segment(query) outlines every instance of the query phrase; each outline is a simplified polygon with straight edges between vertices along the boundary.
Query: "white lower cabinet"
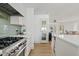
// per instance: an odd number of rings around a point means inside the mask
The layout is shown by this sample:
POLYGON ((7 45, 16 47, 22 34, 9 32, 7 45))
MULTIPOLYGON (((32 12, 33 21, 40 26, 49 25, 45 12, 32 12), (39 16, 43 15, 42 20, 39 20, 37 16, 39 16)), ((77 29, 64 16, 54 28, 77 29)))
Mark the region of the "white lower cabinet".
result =
POLYGON ((79 54, 78 55, 79 48, 74 45, 72 45, 72 44, 65 41, 59 38, 56 39, 55 48, 55 55, 58 56, 78 56, 79 54))
POLYGON ((25 53, 26 51, 26 56, 28 56, 32 49, 32 42, 31 38, 28 38, 27 41, 26 46, 26 50, 25 53))
POLYGON ((51 45, 52 51, 52 56, 54 53, 54 37, 52 37, 51 45))

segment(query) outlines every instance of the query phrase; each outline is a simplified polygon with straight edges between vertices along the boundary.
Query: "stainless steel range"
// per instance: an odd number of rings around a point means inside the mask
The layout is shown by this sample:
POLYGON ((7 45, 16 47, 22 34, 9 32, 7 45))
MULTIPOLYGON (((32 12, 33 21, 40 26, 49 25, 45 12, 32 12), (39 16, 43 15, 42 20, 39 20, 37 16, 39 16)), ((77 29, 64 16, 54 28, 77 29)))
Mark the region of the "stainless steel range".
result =
POLYGON ((17 56, 25 49, 26 45, 26 39, 25 39, 22 37, 6 37, 4 38, 0 38, 0 56, 17 56))

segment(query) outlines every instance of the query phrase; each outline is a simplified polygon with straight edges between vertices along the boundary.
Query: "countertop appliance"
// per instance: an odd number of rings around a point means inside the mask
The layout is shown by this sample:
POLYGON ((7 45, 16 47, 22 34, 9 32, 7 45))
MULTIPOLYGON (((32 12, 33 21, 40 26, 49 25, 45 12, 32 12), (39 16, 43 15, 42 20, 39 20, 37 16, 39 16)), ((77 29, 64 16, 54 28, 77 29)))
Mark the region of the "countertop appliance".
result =
POLYGON ((22 37, 6 37, 4 38, 0 38, 0 56, 14 56, 19 55, 22 50, 26 47, 26 40, 22 37))

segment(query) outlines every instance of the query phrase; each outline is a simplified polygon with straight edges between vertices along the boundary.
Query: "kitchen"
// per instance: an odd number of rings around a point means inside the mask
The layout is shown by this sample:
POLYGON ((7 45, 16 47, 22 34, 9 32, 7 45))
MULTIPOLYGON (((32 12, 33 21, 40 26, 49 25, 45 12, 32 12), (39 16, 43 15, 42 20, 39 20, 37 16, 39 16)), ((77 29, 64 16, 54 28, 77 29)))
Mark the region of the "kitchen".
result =
POLYGON ((78 4, 79 6, 78 2, 77 4, 73 3, 69 4, 71 3, 54 3, 56 4, 52 3, 0 3, 0 56, 79 56, 79 27, 78 29, 79 25, 79 19, 78 21, 79 17, 77 16, 79 16, 78 12, 79 9, 78 4), (49 41, 49 32, 52 31, 52 39, 50 43, 49 41), (49 48, 45 50, 46 49, 41 49, 41 48, 42 47, 43 48, 49 48), (37 49, 37 46, 39 50, 36 50, 34 49, 37 49), (40 46, 38 45, 42 45, 41 46, 40 48, 40 46), (34 52, 33 52, 34 50, 36 51, 34 52), (40 52, 42 51, 43 53, 40 52), (49 53, 51 54, 48 54, 49 53))

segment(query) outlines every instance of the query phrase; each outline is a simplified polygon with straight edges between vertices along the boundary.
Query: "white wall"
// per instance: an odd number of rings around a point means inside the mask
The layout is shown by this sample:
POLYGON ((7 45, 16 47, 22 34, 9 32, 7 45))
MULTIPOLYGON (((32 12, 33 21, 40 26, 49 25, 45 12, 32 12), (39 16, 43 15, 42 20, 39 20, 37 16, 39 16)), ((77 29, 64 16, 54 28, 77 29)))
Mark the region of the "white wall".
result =
POLYGON ((34 15, 34 8, 26 8, 26 14, 25 21, 26 27, 26 31, 29 36, 29 38, 30 36, 33 41, 33 43, 40 43, 41 38, 42 34, 41 35, 41 30, 42 22, 41 24, 42 19, 46 19, 47 21, 48 28, 47 29, 49 33, 49 15, 45 14, 38 15, 34 15))
POLYGON ((45 19, 46 19, 47 23, 48 28, 47 26, 47 32, 49 32, 49 15, 45 14, 41 14, 39 15, 35 15, 35 37, 34 42, 36 43, 40 43, 41 42, 42 34, 41 30, 42 24, 42 20, 45 19))
POLYGON ((30 37, 32 41, 32 48, 34 48, 34 43, 33 45, 34 41, 34 38, 35 34, 34 36, 35 29, 34 25, 35 27, 35 25, 34 12, 34 8, 26 8, 26 13, 25 22, 24 22, 26 27, 26 31, 29 38, 30 37))
POLYGON ((41 37, 41 23, 40 16, 36 15, 35 16, 35 25, 36 23, 35 28, 35 37, 34 42, 36 43, 40 43, 41 37))
POLYGON ((66 30, 72 31, 72 30, 76 31, 74 30, 79 31, 79 20, 74 19, 74 21, 68 21, 70 22, 66 21, 68 22, 63 22, 65 29, 66 30))
MULTIPOLYGON (((64 30, 71 31, 79 31, 79 19, 78 21, 79 18, 77 17, 69 19, 69 22, 68 20, 66 21, 67 20, 60 22, 56 22, 59 24, 57 29, 55 29, 59 31, 56 33, 60 33, 59 30, 59 25, 62 24, 64 25, 64 30)), ((53 22, 49 24, 51 25, 49 26, 53 26, 53 22)))
POLYGON ((73 29, 74 23, 72 22, 68 22, 64 23, 64 29, 70 31, 74 30, 73 29))

